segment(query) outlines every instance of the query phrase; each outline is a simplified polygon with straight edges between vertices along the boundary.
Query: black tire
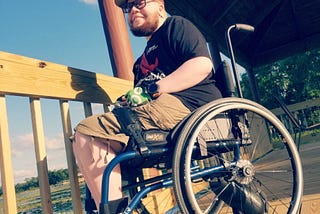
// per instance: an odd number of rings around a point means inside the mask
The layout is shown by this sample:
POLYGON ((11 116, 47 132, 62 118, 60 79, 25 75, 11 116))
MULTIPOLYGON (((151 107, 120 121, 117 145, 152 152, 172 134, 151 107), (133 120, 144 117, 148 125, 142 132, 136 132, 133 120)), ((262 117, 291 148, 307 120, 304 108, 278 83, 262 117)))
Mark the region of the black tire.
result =
POLYGON ((212 102, 198 109, 187 121, 177 140, 173 158, 173 181, 176 198, 182 213, 218 213, 227 211, 233 213, 298 213, 300 207, 303 191, 303 178, 301 162, 297 149, 290 135, 282 123, 269 111, 260 105, 249 100, 238 98, 224 98, 212 102), (236 124, 240 127, 242 137, 237 140, 227 132, 231 126, 230 115, 239 120, 236 124), (206 137, 211 143, 205 151, 200 155, 199 141, 204 141, 204 133, 208 133, 206 137), (208 127, 209 122, 214 130, 208 127))

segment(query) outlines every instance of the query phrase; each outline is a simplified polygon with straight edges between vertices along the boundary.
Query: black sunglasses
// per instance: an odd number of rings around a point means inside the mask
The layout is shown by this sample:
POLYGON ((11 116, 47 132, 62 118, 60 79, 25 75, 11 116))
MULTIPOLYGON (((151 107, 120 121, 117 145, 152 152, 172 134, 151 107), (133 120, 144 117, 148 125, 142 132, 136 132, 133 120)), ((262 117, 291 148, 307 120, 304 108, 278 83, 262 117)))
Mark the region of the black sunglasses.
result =
POLYGON ((133 7, 136 7, 137 9, 141 9, 145 7, 146 5, 146 0, 135 0, 131 2, 127 2, 127 3, 122 5, 121 7, 124 13, 130 13, 133 7))

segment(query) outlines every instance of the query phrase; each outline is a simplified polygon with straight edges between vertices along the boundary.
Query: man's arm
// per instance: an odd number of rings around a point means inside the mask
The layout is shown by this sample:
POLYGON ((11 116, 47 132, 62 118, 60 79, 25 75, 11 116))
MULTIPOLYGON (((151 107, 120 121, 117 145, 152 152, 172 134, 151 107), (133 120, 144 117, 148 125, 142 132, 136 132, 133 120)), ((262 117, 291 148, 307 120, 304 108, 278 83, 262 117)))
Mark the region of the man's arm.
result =
POLYGON ((181 91, 194 86, 203 80, 209 75, 212 70, 213 66, 211 59, 203 56, 199 56, 201 57, 196 57, 189 60, 185 62, 177 69, 174 72, 162 79, 157 82, 158 88, 158 93, 172 93, 181 91))

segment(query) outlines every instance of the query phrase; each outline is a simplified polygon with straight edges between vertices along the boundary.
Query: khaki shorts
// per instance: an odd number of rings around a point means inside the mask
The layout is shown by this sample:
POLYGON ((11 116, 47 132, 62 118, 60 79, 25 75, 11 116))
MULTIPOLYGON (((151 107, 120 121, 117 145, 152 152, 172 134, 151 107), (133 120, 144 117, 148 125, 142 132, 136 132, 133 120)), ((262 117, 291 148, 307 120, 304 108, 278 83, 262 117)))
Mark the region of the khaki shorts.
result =
MULTIPOLYGON (((150 102, 144 105, 137 107, 132 109, 137 113, 138 119, 142 123, 142 128, 146 130, 151 129, 155 129, 170 130, 185 117, 190 114, 190 110, 177 98, 171 95, 167 94, 161 94, 157 99, 150 102)), ((94 115, 87 118, 82 121, 76 126, 75 130, 83 134, 95 137, 118 141, 126 146, 130 138, 127 135, 123 134, 123 131, 120 125, 115 116, 112 112, 107 112, 107 113, 98 115, 94 115)))

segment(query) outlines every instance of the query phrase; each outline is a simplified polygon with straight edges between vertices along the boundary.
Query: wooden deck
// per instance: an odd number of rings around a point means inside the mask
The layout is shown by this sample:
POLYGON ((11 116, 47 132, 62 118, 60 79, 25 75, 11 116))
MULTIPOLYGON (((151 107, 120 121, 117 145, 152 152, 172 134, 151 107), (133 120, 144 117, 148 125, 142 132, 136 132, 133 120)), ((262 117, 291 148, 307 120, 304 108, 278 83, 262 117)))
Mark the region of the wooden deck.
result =
POLYGON ((303 145, 300 148, 300 153, 302 161, 304 176, 304 193, 302 206, 302 210, 301 214, 313 214, 320 213, 320 141, 317 142, 303 145))

